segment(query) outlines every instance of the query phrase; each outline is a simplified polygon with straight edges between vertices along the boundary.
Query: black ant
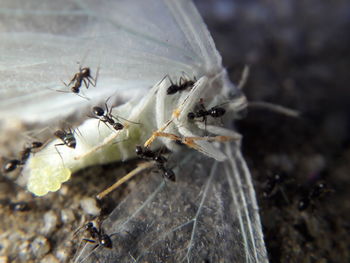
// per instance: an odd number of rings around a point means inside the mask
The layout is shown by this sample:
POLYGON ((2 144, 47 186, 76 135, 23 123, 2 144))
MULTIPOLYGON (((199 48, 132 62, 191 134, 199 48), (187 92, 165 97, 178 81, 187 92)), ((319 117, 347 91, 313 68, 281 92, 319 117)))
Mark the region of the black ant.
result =
POLYGON ((165 167, 165 163, 169 160, 163 156, 162 156, 160 152, 158 153, 155 152, 146 148, 147 149, 145 149, 140 146, 136 146, 135 153, 136 151, 137 156, 141 157, 141 158, 154 160, 156 162, 158 169, 159 169, 163 172, 163 176, 169 180, 173 182, 175 182, 176 181, 176 177, 174 172, 170 169, 165 167))
POLYGON ((108 124, 114 128, 116 130, 122 130, 124 127, 124 125, 118 122, 117 122, 113 119, 113 115, 111 113, 112 108, 108 109, 107 105, 105 105, 106 109, 106 111, 100 107, 97 106, 93 107, 92 111, 96 117, 94 118, 97 118, 101 121, 106 124, 108 124))
POLYGON ((193 80, 187 79, 183 77, 180 77, 179 83, 173 83, 173 82, 169 76, 170 75, 166 75, 163 80, 166 78, 168 78, 171 84, 167 89, 167 94, 170 95, 183 91, 189 88, 192 88, 197 80, 194 76, 194 78, 193 80))
POLYGON ((99 229, 94 226, 92 222, 88 222, 85 226, 85 230, 88 231, 92 239, 88 239, 84 238, 83 240, 90 243, 97 243, 97 244, 94 249, 99 245, 100 245, 107 248, 112 248, 113 244, 111 239, 109 235, 105 234, 102 228, 99 228, 99 229))
POLYGON ((19 159, 15 159, 11 160, 8 161, 4 164, 3 169, 5 172, 10 172, 15 170, 18 166, 26 164, 25 163, 32 152, 33 154, 33 149, 36 149, 42 147, 43 144, 40 142, 36 141, 31 143, 31 146, 27 147, 25 147, 23 151, 21 151, 19 159))
POLYGON ((70 131, 72 130, 70 128, 68 132, 64 130, 57 130, 54 134, 57 138, 61 139, 63 143, 57 144, 56 143, 55 147, 58 146, 65 145, 71 148, 75 148, 76 146, 76 140, 74 136, 74 132, 70 131))
POLYGON ((12 211, 17 212, 25 212, 31 210, 32 207, 31 206, 28 202, 20 201, 22 202, 11 202, 9 203, 9 207, 12 211))
POLYGON ((315 199, 319 199, 321 197, 326 193, 331 191, 326 185, 325 183, 321 182, 319 182, 306 194, 300 199, 298 203, 298 207, 299 211, 303 211, 307 209, 310 205, 313 205, 315 199))
POLYGON ((76 94, 80 93, 80 89, 83 82, 86 88, 87 89, 88 89, 90 84, 94 87, 96 87, 96 85, 98 74, 99 69, 98 68, 96 74, 95 78, 92 78, 91 74, 90 69, 89 67, 83 67, 85 68, 79 67, 79 72, 75 74, 68 84, 64 83, 67 87, 68 87, 73 84, 72 88, 71 86, 71 91, 76 94))
POLYGON ((266 198, 272 197, 278 190, 283 190, 281 189, 277 189, 281 187, 281 186, 285 181, 287 176, 284 174, 277 173, 273 175, 268 177, 264 185, 263 190, 263 197, 266 198))
POLYGON ((120 118, 130 123, 138 124, 140 124, 123 118, 119 116, 117 117, 113 116, 111 112, 112 112, 112 107, 109 108, 107 104, 108 100, 112 97, 109 97, 105 102, 105 110, 102 108, 98 106, 93 107, 92 110, 92 111, 95 116, 90 116, 90 117, 99 119, 101 121, 107 125, 113 126, 112 127, 116 130, 122 130, 124 127, 125 126, 121 123, 114 120, 120 118))
POLYGON ((226 112, 227 111, 223 108, 218 106, 215 106, 211 108, 208 110, 206 110, 203 103, 203 99, 201 99, 198 107, 200 108, 193 112, 189 112, 187 116, 189 118, 187 119, 193 120, 196 118, 203 118, 202 122, 203 121, 206 121, 208 115, 214 118, 218 118, 223 116, 226 112))

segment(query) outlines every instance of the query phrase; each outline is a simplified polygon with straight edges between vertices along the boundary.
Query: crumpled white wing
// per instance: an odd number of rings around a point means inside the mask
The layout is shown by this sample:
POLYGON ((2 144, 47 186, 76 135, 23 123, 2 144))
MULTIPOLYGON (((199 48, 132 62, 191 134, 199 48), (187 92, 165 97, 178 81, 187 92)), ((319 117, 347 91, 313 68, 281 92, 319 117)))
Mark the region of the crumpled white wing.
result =
MULTIPOLYGON (((126 100, 143 94, 167 74, 179 77, 183 71, 191 76, 215 75, 222 71, 221 59, 203 22, 192 2, 185 0, 132 0, 96 1, 6 0, 1 0, 0 9, 0 119, 15 118, 27 121, 47 121, 66 116, 105 99, 111 95, 116 95, 126 100), (97 86, 82 90, 92 101, 87 101, 73 94, 56 92, 51 89, 67 90, 62 81, 68 82, 78 70, 77 62, 92 69, 94 75, 99 66, 100 70, 97 86)), ((137 187, 115 210, 103 225, 107 233, 112 235, 114 248, 110 250, 99 247, 92 253, 85 249, 78 254, 77 262, 96 261, 96 256, 103 262, 164 262, 267 262, 255 197, 249 173, 236 143, 225 149, 228 158, 221 163, 194 152, 182 153, 184 158, 175 171, 178 175, 176 184, 165 183, 160 175, 152 175, 143 179, 137 187), (140 203, 135 209, 135 202, 140 203)))
POLYGON ((166 182, 159 174, 149 174, 142 179, 128 196, 112 213, 103 225, 104 230, 111 235, 113 242, 113 249, 100 247, 90 250, 96 246, 91 243, 79 252, 75 262, 189 262, 193 263, 214 262, 253 262, 262 263, 268 261, 264 244, 254 190, 251 180, 251 176, 240 153, 238 143, 227 143, 223 148, 229 158, 223 162, 218 162, 213 159, 204 159, 202 154, 192 152, 185 155, 176 170, 177 176, 177 183, 166 182))
POLYGON ((127 99, 141 95, 167 74, 181 76, 183 71, 190 75, 199 77, 209 71, 218 71, 221 67, 221 59, 203 22, 192 2, 184 0, 178 1, 143 0, 102 1, 84 0, 79 1, 63 0, 58 2, 49 0, 33 1, 1 0, 0 12, 0 119, 17 118, 28 121, 43 121, 65 116, 76 111, 81 111, 89 105, 93 105, 112 95, 127 99), (98 67, 101 67, 96 88, 92 87, 88 90, 81 88, 84 95, 90 98, 90 102, 70 93, 61 93, 53 90, 70 91, 61 81, 68 83, 79 68, 78 61, 83 66, 90 67, 94 76, 98 67))

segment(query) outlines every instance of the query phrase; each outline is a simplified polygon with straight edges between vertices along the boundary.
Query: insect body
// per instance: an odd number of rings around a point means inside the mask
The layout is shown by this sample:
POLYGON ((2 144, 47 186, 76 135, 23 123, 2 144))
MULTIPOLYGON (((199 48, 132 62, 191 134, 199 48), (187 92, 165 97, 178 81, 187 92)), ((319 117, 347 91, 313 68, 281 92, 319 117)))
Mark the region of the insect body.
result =
POLYGON ((218 106, 215 106, 211 108, 208 110, 206 110, 201 99, 200 102, 199 107, 196 111, 192 112, 189 112, 187 116, 189 118, 187 119, 193 120, 197 118, 203 118, 203 121, 206 121, 207 116, 210 116, 214 118, 218 118, 223 116, 226 112, 227 111, 223 108, 218 106))
POLYGON ((165 163, 168 161, 167 158, 166 158, 159 153, 157 153, 146 148, 145 149, 140 146, 136 146, 136 147, 135 151, 138 156, 145 159, 151 159, 155 161, 159 170, 160 170, 163 172, 163 176, 169 180, 175 182, 176 179, 175 174, 172 170, 166 167, 165 168, 165 163))
POLYGON ((67 87, 71 86, 72 84, 71 91, 74 93, 78 94, 83 83, 88 90, 90 84, 95 87, 96 85, 98 74, 98 69, 95 78, 92 78, 90 70, 90 68, 88 67, 81 68, 80 66, 78 73, 76 73, 68 84, 64 83, 67 87))
POLYGON ((192 88, 196 81, 196 78, 194 78, 194 80, 183 78, 185 77, 180 77, 179 83, 178 84, 173 82, 172 81, 168 75, 167 74, 168 79, 169 79, 171 84, 167 89, 167 95, 171 95, 176 93, 179 92, 183 91, 189 88, 192 88))
POLYGON ((25 147, 23 151, 20 154, 20 158, 18 159, 13 159, 6 162, 3 168, 4 171, 6 172, 10 172, 15 170, 18 166, 23 165, 24 165, 27 160, 32 152, 33 149, 39 148, 43 145, 42 144, 41 142, 35 142, 37 141, 33 142, 32 142, 31 146, 27 147, 25 147))
POLYGON ((88 231, 92 239, 83 239, 84 241, 92 243, 99 243, 97 244, 107 248, 112 248, 112 241, 109 235, 105 234, 102 228, 99 228, 99 229, 94 226, 92 222, 88 222, 85 227, 86 231, 88 231))
MULTIPOLYGON (((109 125, 115 129, 116 130, 122 130, 124 127, 125 126, 121 123, 115 121, 111 113, 111 109, 106 108, 107 111, 106 112, 100 107, 97 106, 93 107, 93 112, 96 117, 97 118, 104 123, 109 125)), ((107 105, 106 106, 107 108, 107 105)))
POLYGON ((61 139, 63 143, 54 145, 56 146, 65 145, 71 148, 75 148, 76 146, 76 140, 74 136, 74 133, 70 130, 67 132, 63 130, 57 130, 54 134, 57 138, 61 139))
POLYGON ((303 211, 307 209, 309 206, 314 204, 315 200, 319 199, 320 198, 326 193, 332 191, 328 188, 327 188, 326 184, 322 182, 319 182, 305 195, 300 199, 298 203, 298 207, 299 211, 303 211))

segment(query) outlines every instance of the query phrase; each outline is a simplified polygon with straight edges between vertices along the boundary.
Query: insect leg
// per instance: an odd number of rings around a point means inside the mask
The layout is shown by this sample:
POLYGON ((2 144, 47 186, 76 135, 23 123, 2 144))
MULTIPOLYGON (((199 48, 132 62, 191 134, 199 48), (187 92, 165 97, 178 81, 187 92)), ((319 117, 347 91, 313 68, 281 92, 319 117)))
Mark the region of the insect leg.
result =
POLYGON ((154 166, 155 165, 154 162, 147 162, 137 165, 139 166, 120 179, 115 183, 111 186, 106 189, 97 195, 96 198, 100 200, 113 191, 121 185, 132 178, 133 177, 138 174, 145 170, 150 168, 154 166))

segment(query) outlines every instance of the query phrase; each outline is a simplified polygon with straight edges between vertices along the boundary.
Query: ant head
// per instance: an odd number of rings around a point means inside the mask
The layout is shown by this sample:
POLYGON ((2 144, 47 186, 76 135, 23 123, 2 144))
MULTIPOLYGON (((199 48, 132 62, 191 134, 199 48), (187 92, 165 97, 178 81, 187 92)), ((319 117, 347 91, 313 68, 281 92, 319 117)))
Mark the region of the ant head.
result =
POLYGON ((71 89, 72 92, 78 94, 80 91, 80 87, 72 86, 71 89))
POLYGON ((171 181, 174 182, 176 181, 176 177, 174 172, 170 169, 166 169, 164 172, 164 177, 165 177, 171 181))
POLYGON ((174 84, 173 84, 169 86, 167 90, 167 95, 171 95, 176 93, 178 90, 178 85, 174 84))
POLYGON ((298 207, 299 211, 303 211, 307 209, 309 205, 309 199, 307 198, 302 198, 298 203, 298 207))
POLYGON ((54 136, 60 139, 64 138, 66 134, 65 132, 61 130, 57 130, 54 134, 54 136))
POLYGON ((93 223, 92 222, 88 222, 86 225, 87 230, 88 229, 91 229, 93 227, 93 223))
POLYGON ((142 146, 136 146, 135 151, 136 154, 138 155, 142 155, 143 151, 143 150, 142 146))
POLYGON ((33 148, 33 149, 42 147, 43 144, 41 142, 35 141, 31 143, 31 148, 33 148))
POLYGON ((210 115, 215 118, 220 117, 224 115, 226 111, 224 108, 220 107, 213 107, 210 111, 210 115))
POLYGON ((71 148, 75 148, 76 146, 76 141, 74 140, 70 140, 72 141, 67 142, 67 146, 71 148))
POLYGON ((85 76, 90 76, 90 68, 86 67, 81 69, 81 74, 85 76))
POLYGON ((154 161, 158 162, 156 163, 161 163, 162 164, 168 161, 167 160, 165 157, 164 157, 160 155, 154 157, 154 161))
POLYGON ((108 235, 104 234, 103 234, 100 239, 100 244, 104 247, 108 248, 112 248, 112 241, 108 235))
POLYGON ((195 119, 195 113, 191 112, 189 112, 187 116, 188 118, 188 119, 192 120, 195 119))
POLYGON ((120 123, 117 122, 113 124, 113 128, 116 130, 122 130, 124 127, 124 125, 120 123))
POLYGON ((105 112, 104 111, 101 107, 95 106, 92 110, 95 115, 100 117, 104 115, 105 112))

